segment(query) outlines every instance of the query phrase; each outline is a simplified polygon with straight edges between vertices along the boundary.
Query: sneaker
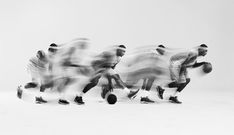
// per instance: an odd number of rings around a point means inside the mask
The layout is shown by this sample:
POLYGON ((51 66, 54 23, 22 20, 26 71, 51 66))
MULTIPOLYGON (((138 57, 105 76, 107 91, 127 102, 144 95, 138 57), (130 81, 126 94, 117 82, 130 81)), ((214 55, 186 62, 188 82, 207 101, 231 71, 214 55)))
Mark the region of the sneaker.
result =
POLYGON ((20 100, 22 97, 23 89, 22 91, 21 86, 18 86, 17 91, 17 96, 20 100))
POLYGON ((140 89, 136 90, 138 91, 130 91, 129 95, 128 93, 128 98, 133 99, 137 96, 136 94, 138 93, 140 89))
POLYGON ((34 82, 29 82, 31 83, 27 83, 24 87, 26 89, 32 88, 36 88, 38 85, 38 84, 34 82))
POLYGON ((170 102, 172 103, 181 104, 183 102, 180 102, 177 98, 177 96, 173 97, 172 95, 169 99, 170 102))
POLYGON ((153 103, 156 102, 152 100, 147 97, 141 97, 141 101, 140 99, 141 103, 145 103, 145 104, 149 103, 153 103))
POLYGON ((158 96, 160 99, 163 99, 163 94, 165 90, 166 89, 161 88, 163 87, 157 86, 156 88, 158 96))
POLYGON ((58 103, 62 105, 66 105, 70 103, 68 101, 63 99, 59 99, 58 103))
POLYGON ((81 96, 76 96, 74 100, 74 102, 78 104, 79 105, 83 105, 84 104, 83 100, 81 96))
POLYGON ((41 97, 35 97, 35 100, 37 104, 47 103, 48 102, 41 97))

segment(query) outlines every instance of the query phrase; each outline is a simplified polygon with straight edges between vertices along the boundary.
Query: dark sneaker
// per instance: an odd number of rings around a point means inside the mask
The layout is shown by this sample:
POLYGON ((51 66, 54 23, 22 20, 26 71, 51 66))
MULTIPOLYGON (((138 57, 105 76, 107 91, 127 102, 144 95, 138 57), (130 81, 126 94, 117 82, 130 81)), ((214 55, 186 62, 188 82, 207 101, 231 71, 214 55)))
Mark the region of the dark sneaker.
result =
POLYGON ((140 89, 136 90, 138 91, 130 91, 129 95, 128 93, 128 98, 133 99, 135 98, 137 93, 138 93, 140 89))
POLYGON ((27 83, 24 87, 26 89, 31 88, 35 88, 39 85, 38 84, 34 82, 29 82, 31 83, 27 83))
POLYGON ((170 102, 172 103, 181 104, 183 102, 180 102, 177 98, 177 96, 173 97, 172 95, 169 99, 170 102))
POLYGON ((163 99, 163 94, 165 90, 166 89, 161 88, 163 87, 157 86, 156 88, 158 96, 160 99, 163 99))
POLYGON ((141 97, 141 101, 140 99, 141 103, 145 103, 145 104, 149 103, 153 103, 156 102, 152 100, 147 97, 141 97))
POLYGON ((83 100, 81 96, 76 96, 74 100, 74 102, 75 102, 79 105, 83 105, 84 104, 83 100))
POLYGON ((17 96, 20 100, 22 97, 23 89, 22 91, 21 86, 18 86, 17 91, 17 96))
POLYGON ((35 100, 37 104, 41 104, 46 103, 48 102, 41 97, 35 97, 35 100))
POLYGON ((59 99, 58 103, 62 105, 66 105, 70 103, 68 101, 63 99, 59 99))

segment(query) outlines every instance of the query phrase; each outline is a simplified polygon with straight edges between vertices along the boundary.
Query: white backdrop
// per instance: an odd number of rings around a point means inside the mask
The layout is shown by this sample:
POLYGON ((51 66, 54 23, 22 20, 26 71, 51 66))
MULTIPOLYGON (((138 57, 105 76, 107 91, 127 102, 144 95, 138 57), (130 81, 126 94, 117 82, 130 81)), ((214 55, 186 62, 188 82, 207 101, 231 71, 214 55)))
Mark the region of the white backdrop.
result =
POLYGON ((233 135, 234 116, 233 83, 233 73, 234 65, 233 61, 234 29, 234 0, 0 0, 0 107, 0 135, 50 135, 54 134, 59 135, 95 134, 110 135, 139 134, 150 135, 157 134, 161 135, 168 134, 197 135, 218 134, 233 135), (87 100, 88 96, 84 97, 86 105, 82 106, 78 106, 71 100, 71 104, 67 106, 58 105, 56 99, 54 102, 44 105, 40 105, 34 104, 34 97, 31 98, 32 102, 25 102, 16 98, 16 86, 30 79, 26 72, 26 66, 29 59, 40 49, 46 49, 51 42, 60 43, 66 42, 78 37, 88 37, 91 41, 91 50, 98 52, 105 47, 116 44, 124 44, 128 47, 127 51, 137 46, 164 44, 166 46, 174 48, 190 48, 205 42, 209 47, 209 52, 205 59, 213 64, 213 71, 209 74, 203 77, 197 77, 193 71, 191 75, 192 81, 178 98, 184 103, 180 105, 167 103, 167 100, 158 100, 155 91, 153 96, 156 103, 149 105, 143 105, 139 103, 139 97, 131 102, 120 102, 112 106, 105 103, 107 102, 97 103, 96 100, 87 100))
POLYGON ((58 43, 63 43, 78 37, 88 37, 91 41, 91 48, 96 51, 101 51, 101 48, 115 44, 125 44, 130 49, 136 46, 140 46, 156 44, 163 44, 168 47, 189 48, 204 43, 209 46, 209 51, 207 56, 207 60, 212 62, 214 70, 211 75, 201 78, 203 79, 194 78, 189 87, 202 89, 207 88, 227 90, 231 90, 234 64, 232 58, 233 58, 232 49, 234 33, 234 2, 230 0, 139 0, 0 0, 0 58, 1 66, 0 77, 1 91, 10 91, 15 90, 16 86, 28 79, 25 71, 28 60, 39 49, 47 49, 48 45, 53 42, 58 43))

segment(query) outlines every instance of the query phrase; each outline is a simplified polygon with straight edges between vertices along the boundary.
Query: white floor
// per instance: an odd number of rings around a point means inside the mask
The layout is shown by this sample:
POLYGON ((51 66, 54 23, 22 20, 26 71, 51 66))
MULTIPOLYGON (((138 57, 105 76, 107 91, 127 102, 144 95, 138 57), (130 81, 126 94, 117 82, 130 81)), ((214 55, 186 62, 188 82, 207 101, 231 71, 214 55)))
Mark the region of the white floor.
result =
POLYGON ((174 134, 185 135, 206 135, 210 134, 225 135, 234 135, 234 92, 216 91, 209 90, 201 92, 193 90, 186 90, 181 94, 180 99, 184 104, 179 105, 168 103, 155 98, 158 102, 154 104, 142 104, 138 103, 139 97, 133 101, 119 102, 114 105, 109 105, 99 99, 91 98, 86 97, 86 104, 82 106, 77 105, 73 103, 67 106, 59 105, 55 103, 51 103, 43 105, 39 105, 29 101, 17 99, 15 92, 0 92, 0 134, 3 135, 87 135, 85 134, 94 135, 123 135, 128 134, 157 135, 157 134, 161 135, 165 134, 170 135, 174 134))

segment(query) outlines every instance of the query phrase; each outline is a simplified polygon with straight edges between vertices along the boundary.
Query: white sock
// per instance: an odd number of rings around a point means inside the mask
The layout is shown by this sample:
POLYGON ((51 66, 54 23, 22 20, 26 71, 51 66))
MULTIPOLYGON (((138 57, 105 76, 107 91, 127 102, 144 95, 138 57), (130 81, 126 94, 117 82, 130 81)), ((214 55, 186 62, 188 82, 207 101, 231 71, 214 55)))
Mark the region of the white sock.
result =
POLYGON ((179 95, 181 93, 177 91, 175 91, 173 95, 174 97, 179 95))
POLYGON ((79 95, 81 98, 84 94, 84 92, 81 92, 79 95))
POLYGON ((60 93, 60 99, 66 100, 66 98, 64 97, 66 97, 64 92, 60 93))
POLYGON ((39 91, 37 95, 39 96, 37 97, 42 97, 43 96, 43 92, 39 91))
POLYGON ((127 92, 128 93, 130 93, 130 91, 126 86, 123 90, 127 92))

